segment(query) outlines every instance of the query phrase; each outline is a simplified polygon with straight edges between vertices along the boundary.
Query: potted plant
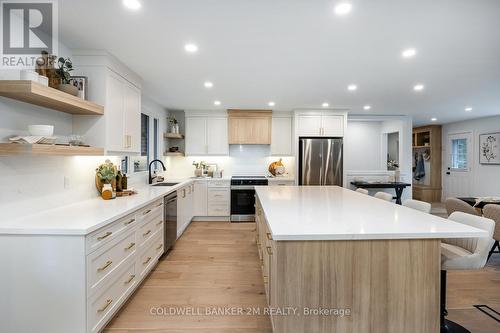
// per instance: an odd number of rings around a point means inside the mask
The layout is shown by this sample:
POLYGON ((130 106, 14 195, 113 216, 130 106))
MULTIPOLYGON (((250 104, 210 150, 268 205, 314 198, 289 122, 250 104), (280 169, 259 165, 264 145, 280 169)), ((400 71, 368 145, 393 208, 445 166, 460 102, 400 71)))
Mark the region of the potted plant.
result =
POLYGON ((116 197, 116 193, 115 193, 112 185, 116 180, 117 172, 117 168, 111 161, 107 159, 103 164, 99 165, 96 171, 96 186, 100 192, 103 199, 107 200, 116 197))
POLYGON ((78 95, 78 88, 71 83, 71 77, 70 72, 73 71, 73 66, 71 60, 68 58, 59 57, 58 62, 58 68, 56 71, 56 73, 59 78, 61 82, 58 86, 58 90, 60 90, 69 94, 76 96, 78 95))
POLYGON ((206 167, 206 163, 203 161, 198 162, 194 161, 193 162, 192 164, 195 166, 195 176, 198 177, 202 177, 203 173, 203 171, 206 167))

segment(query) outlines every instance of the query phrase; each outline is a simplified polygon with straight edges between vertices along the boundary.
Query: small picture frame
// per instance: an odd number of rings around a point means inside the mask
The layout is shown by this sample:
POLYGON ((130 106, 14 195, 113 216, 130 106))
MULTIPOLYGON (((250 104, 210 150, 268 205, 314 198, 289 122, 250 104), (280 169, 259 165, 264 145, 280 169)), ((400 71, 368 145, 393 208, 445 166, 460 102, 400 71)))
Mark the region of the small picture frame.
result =
POLYGON ((70 80, 70 83, 74 85, 74 86, 78 88, 78 97, 83 98, 81 99, 87 100, 88 98, 88 77, 84 76, 72 76, 70 80))
POLYGON ((480 164, 493 165, 500 165, 500 132, 496 133, 488 133, 479 135, 479 140, 480 164))

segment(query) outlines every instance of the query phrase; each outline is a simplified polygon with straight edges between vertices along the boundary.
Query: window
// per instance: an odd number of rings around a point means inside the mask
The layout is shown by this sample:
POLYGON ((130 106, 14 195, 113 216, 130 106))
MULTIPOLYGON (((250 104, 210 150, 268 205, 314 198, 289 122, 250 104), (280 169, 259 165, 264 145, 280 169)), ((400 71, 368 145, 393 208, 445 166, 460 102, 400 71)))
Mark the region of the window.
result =
POLYGON ((451 168, 455 170, 468 170, 468 155, 467 138, 459 138, 451 140, 451 168))
POLYGON ((141 152, 140 156, 133 156, 133 168, 134 172, 147 171, 149 162, 149 136, 150 138, 149 129, 149 116, 145 114, 141 113, 141 152))

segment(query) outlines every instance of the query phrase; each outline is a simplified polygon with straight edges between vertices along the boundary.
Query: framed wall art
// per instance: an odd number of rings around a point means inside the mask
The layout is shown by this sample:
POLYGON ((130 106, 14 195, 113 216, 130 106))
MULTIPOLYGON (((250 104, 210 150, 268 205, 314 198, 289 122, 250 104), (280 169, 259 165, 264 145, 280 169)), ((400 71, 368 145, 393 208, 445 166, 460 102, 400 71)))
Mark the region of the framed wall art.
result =
POLYGON ((492 133, 482 134, 479 136, 479 140, 480 148, 479 146, 480 156, 480 164, 500 164, 500 132, 496 133, 492 133))

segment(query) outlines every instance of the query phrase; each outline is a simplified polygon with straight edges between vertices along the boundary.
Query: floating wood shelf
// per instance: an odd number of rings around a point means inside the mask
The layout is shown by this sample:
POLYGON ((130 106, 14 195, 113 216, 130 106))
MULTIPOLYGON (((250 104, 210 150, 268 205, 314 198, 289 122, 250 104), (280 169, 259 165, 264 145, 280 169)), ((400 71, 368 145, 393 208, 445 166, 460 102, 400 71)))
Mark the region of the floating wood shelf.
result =
POLYGON ((164 156, 184 156, 184 153, 182 152, 166 152, 165 151, 164 156))
POLYGON ((184 139, 184 135, 177 133, 164 133, 164 138, 175 139, 184 139))
POLYGON ((40 106, 52 109, 71 114, 86 115, 104 115, 104 107, 95 103, 84 100, 80 98, 41 84, 28 80, 0 80, 0 96, 6 97, 20 101, 40 106))
POLYGON ((104 148, 76 146, 57 145, 35 144, 0 143, 0 156, 5 155, 33 155, 56 156, 100 156, 104 155, 104 148))

